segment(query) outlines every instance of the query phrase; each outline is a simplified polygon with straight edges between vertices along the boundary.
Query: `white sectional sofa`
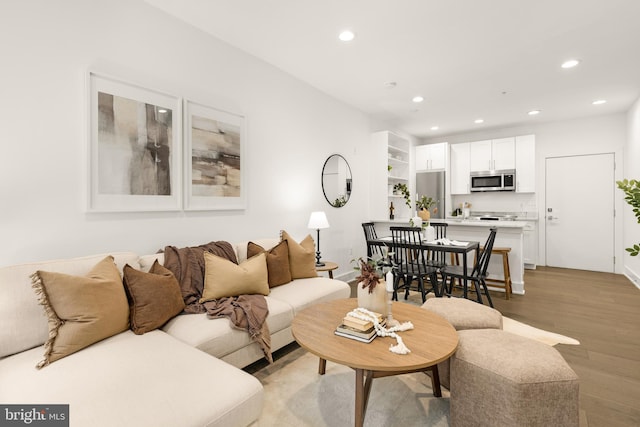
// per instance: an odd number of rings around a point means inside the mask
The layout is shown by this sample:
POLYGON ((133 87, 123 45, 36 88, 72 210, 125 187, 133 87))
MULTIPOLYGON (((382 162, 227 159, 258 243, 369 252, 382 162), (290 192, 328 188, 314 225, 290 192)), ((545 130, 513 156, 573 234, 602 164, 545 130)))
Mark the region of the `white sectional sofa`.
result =
MULTIPOLYGON (((204 314, 182 314, 173 318, 160 329, 137 336, 129 329, 54 362, 40 370, 35 367, 42 358, 48 334, 47 319, 31 285, 30 275, 37 270, 83 275, 107 255, 96 256, 12 266, 0 269, 0 404, 69 404, 70 426, 155 426, 237 426, 256 425, 261 412, 264 397, 262 385, 254 377, 239 369, 264 357, 259 345, 253 342, 246 332, 232 328, 228 319, 210 319, 204 314)), ((271 334, 271 350, 276 350, 292 342, 291 323, 296 312, 316 302, 349 297, 350 289, 348 283, 323 277, 294 280, 287 284, 273 288, 266 298, 269 309, 267 321, 271 334)), ((162 254, 139 256, 135 252, 110 253, 121 272, 125 264, 146 272, 156 258, 163 262, 162 254)), ((239 263, 246 259, 246 241, 234 246, 239 263)), ((278 243, 279 239, 261 239, 253 241, 268 249, 278 243)))

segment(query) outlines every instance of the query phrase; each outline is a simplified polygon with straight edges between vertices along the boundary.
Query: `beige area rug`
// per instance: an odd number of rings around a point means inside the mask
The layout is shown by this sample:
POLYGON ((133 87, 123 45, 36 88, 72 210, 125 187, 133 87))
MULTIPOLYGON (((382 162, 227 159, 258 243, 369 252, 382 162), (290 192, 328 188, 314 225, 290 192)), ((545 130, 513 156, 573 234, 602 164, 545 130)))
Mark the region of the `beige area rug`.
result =
POLYGON ((503 330, 532 339, 539 341, 548 345, 553 346, 557 344, 577 345, 581 344, 578 340, 562 335, 539 329, 504 316, 503 317, 503 330))
MULTIPOLYGON (((264 407, 259 422, 260 427, 299 427, 303 426, 322 427, 354 426, 355 400, 355 374, 353 369, 327 361, 326 375, 318 375, 318 358, 299 347, 290 353, 278 359, 274 364, 262 369, 254 374, 264 386, 264 407)), ((449 391, 442 389, 443 398, 433 398, 430 377, 422 373, 388 377, 373 380, 365 420, 366 427, 413 426, 449 426, 449 391)))

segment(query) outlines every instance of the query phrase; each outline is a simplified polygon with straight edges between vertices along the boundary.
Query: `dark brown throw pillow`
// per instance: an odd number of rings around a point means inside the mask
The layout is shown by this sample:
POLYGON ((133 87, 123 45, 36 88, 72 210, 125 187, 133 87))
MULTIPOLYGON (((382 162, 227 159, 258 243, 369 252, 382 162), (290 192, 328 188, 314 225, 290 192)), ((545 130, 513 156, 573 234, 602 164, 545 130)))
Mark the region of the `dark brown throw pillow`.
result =
POLYGON ((128 265, 123 268, 124 283, 130 309, 130 327, 134 333, 140 335, 158 328, 181 312, 185 306, 181 293, 180 287, 177 280, 171 271, 159 264, 156 260, 148 273, 133 268, 128 265))
POLYGON ((283 240, 274 247, 267 251, 262 247, 250 241, 247 246, 247 258, 250 258, 262 252, 266 252, 267 262, 269 287, 271 288, 291 282, 292 279, 290 270, 289 257, 288 242, 283 240))

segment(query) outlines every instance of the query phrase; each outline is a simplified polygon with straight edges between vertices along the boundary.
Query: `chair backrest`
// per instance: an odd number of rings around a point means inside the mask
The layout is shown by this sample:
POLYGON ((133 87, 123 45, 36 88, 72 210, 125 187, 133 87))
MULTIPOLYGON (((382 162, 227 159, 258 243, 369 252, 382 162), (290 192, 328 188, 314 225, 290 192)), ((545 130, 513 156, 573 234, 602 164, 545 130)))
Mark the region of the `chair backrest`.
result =
POLYGON ((435 231, 435 235, 436 239, 445 238, 447 235, 447 228, 448 224, 446 223, 430 222, 429 225, 434 227, 435 231))
POLYGON ((420 248, 422 239, 421 227, 391 227, 393 256, 394 263, 399 272, 403 274, 417 275, 425 270, 426 260, 425 253, 427 251, 420 248))
POLYGON ((365 238, 367 245, 367 255, 369 258, 376 254, 381 255, 379 256, 384 257, 383 249, 380 245, 369 243, 373 240, 377 240, 377 234, 375 230, 375 224, 372 222, 361 223, 364 231, 365 238))
POLYGON ((473 270, 472 275, 481 277, 485 276, 488 268, 491 255, 497 231, 496 227, 490 228, 490 233, 481 253, 477 263, 473 270))
MULTIPOLYGON (((429 251, 428 258, 435 266, 441 267, 445 265, 446 254, 442 251, 429 251)), ((447 223, 431 222, 430 221, 429 225, 435 228, 435 239, 446 238, 447 234, 447 223)))

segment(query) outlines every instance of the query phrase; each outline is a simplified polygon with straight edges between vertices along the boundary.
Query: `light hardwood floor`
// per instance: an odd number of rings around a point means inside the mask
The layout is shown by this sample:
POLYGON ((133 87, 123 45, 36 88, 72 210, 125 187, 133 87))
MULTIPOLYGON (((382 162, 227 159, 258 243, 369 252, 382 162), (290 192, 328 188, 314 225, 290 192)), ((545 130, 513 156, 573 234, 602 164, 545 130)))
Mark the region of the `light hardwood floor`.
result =
POLYGON ((526 296, 514 295, 507 301, 502 294, 492 292, 494 306, 506 316, 533 326, 572 337, 580 341, 580 346, 560 345, 555 346, 580 378, 580 416, 581 426, 590 427, 640 426, 640 291, 623 275, 556 268, 538 267, 538 269, 525 271, 525 284, 526 296))

